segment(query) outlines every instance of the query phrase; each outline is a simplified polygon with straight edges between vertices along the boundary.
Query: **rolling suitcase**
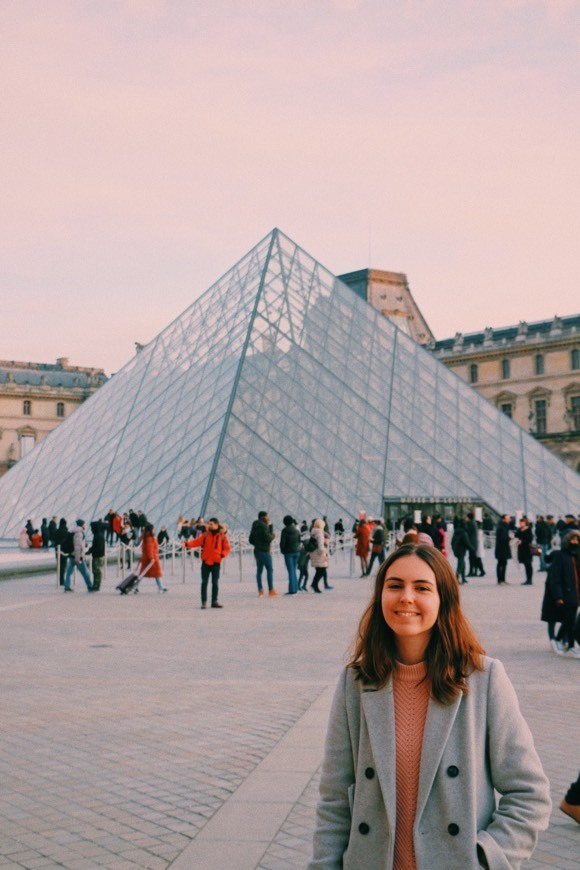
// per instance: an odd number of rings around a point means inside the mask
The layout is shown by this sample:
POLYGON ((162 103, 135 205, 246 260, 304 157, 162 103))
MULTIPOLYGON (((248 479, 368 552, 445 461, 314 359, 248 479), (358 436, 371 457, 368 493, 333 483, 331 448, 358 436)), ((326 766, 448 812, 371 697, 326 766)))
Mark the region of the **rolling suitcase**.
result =
POLYGON ((154 562, 150 562, 140 573, 133 571, 128 574, 116 587, 120 594, 128 594, 135 587, 137 583, 146 573, 154 562))

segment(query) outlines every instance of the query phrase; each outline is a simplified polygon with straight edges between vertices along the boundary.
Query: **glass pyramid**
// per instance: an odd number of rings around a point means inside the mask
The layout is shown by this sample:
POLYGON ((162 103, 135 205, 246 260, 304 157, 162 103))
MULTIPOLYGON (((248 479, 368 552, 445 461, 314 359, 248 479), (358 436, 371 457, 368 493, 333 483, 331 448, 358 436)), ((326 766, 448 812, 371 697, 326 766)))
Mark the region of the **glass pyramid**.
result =
POLYGON ((425 496, 482 500, 498 511, 562 514, 580 504, 580 478, 572 471, 284 235, 275 229, 28 455, 0 479, 0 538, 16 538, 26 519, 56 516, 97 518, 109 510, 142 509, 155 524, 173 528, 178 515, 217 515, 233 529, 247 530, 259 509, 268 509, 278 526, 284 513, 310 518, 319 515, 352 517, 362 510, 382 515, 384 499, 425 496))

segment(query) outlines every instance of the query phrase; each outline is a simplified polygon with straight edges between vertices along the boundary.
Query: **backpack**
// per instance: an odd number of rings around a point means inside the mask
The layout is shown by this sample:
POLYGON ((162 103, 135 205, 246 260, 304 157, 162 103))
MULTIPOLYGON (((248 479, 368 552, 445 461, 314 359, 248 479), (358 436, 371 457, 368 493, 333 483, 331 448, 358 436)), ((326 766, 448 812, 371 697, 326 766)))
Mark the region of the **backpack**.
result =
POLYGON ((61 552, 65 555, 72 555, 74 552, 74 533, 71 531, 67 531, 66 535, 61 545, 61 552))
POLYGON ((305 548, 306 552, 310 553, 318 550, 318 541, 315 536, 311 535, 307 542, 306 541, 305 548))

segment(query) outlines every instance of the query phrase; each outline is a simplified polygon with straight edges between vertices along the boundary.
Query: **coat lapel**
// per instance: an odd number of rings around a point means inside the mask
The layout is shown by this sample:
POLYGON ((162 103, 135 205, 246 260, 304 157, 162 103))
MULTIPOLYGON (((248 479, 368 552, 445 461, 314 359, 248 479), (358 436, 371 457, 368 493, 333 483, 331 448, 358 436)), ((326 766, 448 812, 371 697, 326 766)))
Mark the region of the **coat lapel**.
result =
POLYGON ((395 813, 396 801, 396 751, 394 705, 393 691, 390 684, 381 689, 377 690, 368 687, 362 691, 362 704, 376 771, 383 797, 390 829, 394 832, 396 823, 395 813))
POLYGON ((416 812, 416 820, 420 818, 424 810, 438 768, 463 696, 459 695, 450 705, 442 705, 430 698, 424 731, 416 812))

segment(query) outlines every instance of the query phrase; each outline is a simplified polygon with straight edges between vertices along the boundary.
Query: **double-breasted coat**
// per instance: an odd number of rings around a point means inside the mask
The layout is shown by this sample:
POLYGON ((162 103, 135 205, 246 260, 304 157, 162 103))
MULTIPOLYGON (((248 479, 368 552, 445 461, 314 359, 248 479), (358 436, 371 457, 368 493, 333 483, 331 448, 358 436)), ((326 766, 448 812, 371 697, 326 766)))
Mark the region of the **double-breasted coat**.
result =
MULTIPOLYGON (((548 783, 511 684, 500 661, 484 658, 485 670, 469 676, 469 692, 445 706, 429 699, 423 742, 413 840, 418 870, 474 870, 480 866, 476 848, 481 847, 492 870, 516 869, 534 850, 538 831, 547 827, 551 806, 548 783), (493 789, 500 793, 497 807, 493 789)), ((313 856, 309 869, 375 870, 393 867, 396 820, 396 773, 394 700, 391 682, 379 690, 356 679, 352 667, 342 673, 331 709, 320 788, 313 856)))

